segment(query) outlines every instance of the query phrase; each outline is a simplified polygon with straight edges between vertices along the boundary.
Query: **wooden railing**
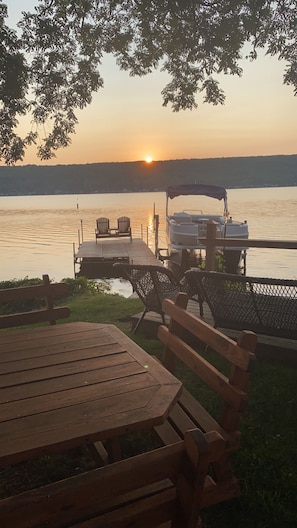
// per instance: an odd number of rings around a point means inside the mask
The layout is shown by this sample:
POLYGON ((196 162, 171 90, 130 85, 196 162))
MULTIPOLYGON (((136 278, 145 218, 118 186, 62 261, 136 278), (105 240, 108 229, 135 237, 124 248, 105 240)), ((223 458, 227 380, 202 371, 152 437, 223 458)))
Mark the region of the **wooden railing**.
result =
POLYGON ((215 271, 215 257, 216 247, 222 247, 226 248, 230 247, 245 248, 265 248, 288 249, 297 250, 297 240, 292 241, 286 240, 249 239, 216 238, 216 222, 211 221, 207 223, 207 229, 206 238, 199 238, 201 243, 205 244, 206 250, 206 271, 215 271))

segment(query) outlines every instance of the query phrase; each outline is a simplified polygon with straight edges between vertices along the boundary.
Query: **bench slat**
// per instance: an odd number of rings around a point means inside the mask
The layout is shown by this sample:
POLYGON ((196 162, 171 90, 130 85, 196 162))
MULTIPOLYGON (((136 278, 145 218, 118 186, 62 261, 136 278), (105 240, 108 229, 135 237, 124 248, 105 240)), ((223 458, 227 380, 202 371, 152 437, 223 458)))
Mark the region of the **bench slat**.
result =
POLYGON ((171 424, 170 424, 167 419, 163 424, 160 425, 155 427, 154 429, 158 436, 165 445, 169 445, 180 442, 181 438, 171 424))
POLYGON ((58 307, 50 310, 38 310, 34 311, 15 314, 4 315, 0 316, 0 328, 2 329, 6 328, 33 324, 50 321, 54 322, 58 319, 66 318, 70 316, 70 311, 68 307, 58 307))
POLYGON ((113 511, 107 513, 78 524, 72 525, 78 528, 98 528, 98 526, 105 528, 131 528, 131 518, 133 518, 133 528, 154 528, 172 519, 172 512, 176 506, 176 489, 174 488, 162 492, 150 497, 146 497, 133 503, 130 503, 128 509, 126 504, 113 511))
POLYGON ((205 432, 217 431, 228 443, 231 450, 235 450, 239 448, 240 444, 240 436, 241 436, 239 431, 229 433, 227 429, 222 427, 192 395, 184 388, 178 403, 188 414, 191 418, 195 424, 195 427, 199 427, 201 429, 205 432))
POLYGON ((181 438, 183 438, 186 431, 189 430, 196 428, 196 426, 194 422, 190 418, 186 412, 181 408, 179 404, 175 405, 170 414, 168 419, 169 423, 173 423, 177 431, 181 438))
POLYGON ((154 428, 154 429, 158 436, 165 445, 176 443, 182 440, 186 431, 198 427, 204 432, 216 431, 228 442, 229 448, 232 451, 237 450, 240 445, 240 431, 228 433, 224 428, 222 428, 219 424, 193 396, 183 387, 183 391, 177 404, 171 412, 168 420, 164 423, 154 428))
POLYGON ((68 287, 66 283, 51 283, 43 285, 45 284, 3 289, 0 291, 0 302, 3 303, 29 299, 36 298, 41 298, 49 296, 57 297, 62 296, 67 294, 68 287))
POLYGON ((242 410, 245 408, 247 399, 246 394, 234 386, 230 385, 227 378, 208 362, 193 350, 190 346, 177 336, 172 334, 169 329, 163 326, 159 327, 158 335, 159 339, 180 359, 190 368, 199 375, 200 379, 209 385, 225 402, 231 404, 235 409, 242 410))
POLYGON ((213 332, 214 328, 204 321, 192 314, 184 310, 168 300, 164 300, 164 309, 165 313, 180 324, 180 326, 187 330, 199 340, 211 347, 223 356, 229 361, 240 368, 249 369, 251 361, 251 356, 248 350, 240 347, 231 339, 217 330, 213 332))

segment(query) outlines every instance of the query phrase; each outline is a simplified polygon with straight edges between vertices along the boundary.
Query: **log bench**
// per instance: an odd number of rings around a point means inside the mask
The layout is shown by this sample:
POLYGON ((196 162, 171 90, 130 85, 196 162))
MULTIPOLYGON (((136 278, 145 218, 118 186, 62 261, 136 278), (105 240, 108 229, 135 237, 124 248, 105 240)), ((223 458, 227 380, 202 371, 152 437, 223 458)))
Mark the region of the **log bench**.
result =
POLYGON ((0 500, 0 512, 1 526, 16 528, 42 528, 46 526, 53 528, 77 527, 82 528, 151 528, 163 525, 184 528, 195 528, 200 525, 200 510, 208 500, 204 495, 203 486, 205 474, 210 463, 224 454, 226 441, 216 432, 204 435, 199 429, 186 433, 184 441, 124 460, 32 490, 0 500))
POLYGON ((175 302, 168 299, 163 302, 163 310, 170 318, 169 327, 159 326, 158 337, 166 345, 162 364, 177 376, 177 368, 187 368, 192 376, 196 380, 196 398, 184 388, 181 396, 165 423, 154 429, 165 446, 181 441, 187 430, 197 427, 207 436, 211 431, 217 432, 226 442, 225 452, 212 461, 211 472, 207 472, 204 484, 205 498, 203 504, 207 506, 233 498, 240 494, 239 482, 233 472, 230 459, 232 453, 240 448, 239 422, 242 412, 247 408, 247 388, 249 377, 255 362, 256 335, 249 331, 242 332, 237 342, 227 337, 199 318, 186 311, 188 296, 184 293, 179 293, 175 302), (201 401, 207 387, 211 395, 216 395, 220 408, 219 412, 215 413, 208 395, 206 399, 207 405, 201 401), (222 369, 228 370, 229 374, 222 373, 222 369))
POLYGON ((208 304, 214 321, 214 327, 223 328, 239 331, 245 329, 253 331, 259 334, 289 339, 297 339, 297 280, 293 280, 245 276, 214 272, 204 272, 194 269, 186 272, 186 277, 193 293, 198 292, 208 304))
POLYGON ((67 294, 68 288, 67 283, 51 283, 48 275, 43 275, 43 283, 29 286, 0 289, 0 307, 8 303, 17 303, 18 308, 30 299, 41 305, 37 309, 33 309, 29 311, 21 311, 21 307, 17 313, 2 313, 0 315, 0 329, 8 328, 44 322, 47 322, 52 325, 56 324, 58 319, 69 317, 70 311, 67 306, 59 307, 54 307, 54 299, 67 294))

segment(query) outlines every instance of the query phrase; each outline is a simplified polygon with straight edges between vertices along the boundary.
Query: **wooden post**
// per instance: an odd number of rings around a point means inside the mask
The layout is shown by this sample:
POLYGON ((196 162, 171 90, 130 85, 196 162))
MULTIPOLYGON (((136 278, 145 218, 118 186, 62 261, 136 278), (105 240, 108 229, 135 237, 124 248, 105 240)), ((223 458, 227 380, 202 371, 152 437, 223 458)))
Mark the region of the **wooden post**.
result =
POLYGON ((210 222, 207 222, 206 241, 206 271, 215 271, 215 257, 216 247, 215 243, 216 239, 216 228, 217 222, 212 221, 208 221, 210 222))
POLYGON ((74 278, 76 278, 76 262, 75 247, 75 243, 73 243, 73 258, 74 274, 74 278))
POLYGON ((159 226, 159 215, 154 214, 154 221, 155 239, 155 255, 157 259, 159 256, 158 240, 159 226))

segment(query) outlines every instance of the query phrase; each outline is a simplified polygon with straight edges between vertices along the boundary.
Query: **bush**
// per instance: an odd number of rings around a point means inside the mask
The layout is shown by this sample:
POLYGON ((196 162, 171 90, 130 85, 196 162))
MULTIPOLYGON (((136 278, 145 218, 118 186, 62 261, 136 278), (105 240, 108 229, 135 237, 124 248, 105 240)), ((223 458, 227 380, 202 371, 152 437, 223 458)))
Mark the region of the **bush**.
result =
POLYGON ((111 288, 105 283, 99 283, 94 280, 88 279, 82 276, 75 278, 66 278, 62 279, 62 282, 66 283, 68 287, 68 296, 81 295, 87 293, 95 294, 95 293, 108 291, 111 288))

